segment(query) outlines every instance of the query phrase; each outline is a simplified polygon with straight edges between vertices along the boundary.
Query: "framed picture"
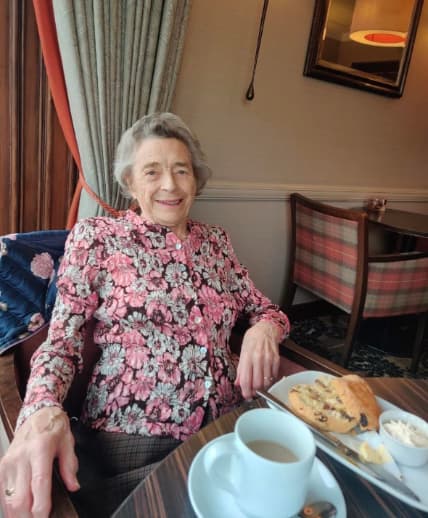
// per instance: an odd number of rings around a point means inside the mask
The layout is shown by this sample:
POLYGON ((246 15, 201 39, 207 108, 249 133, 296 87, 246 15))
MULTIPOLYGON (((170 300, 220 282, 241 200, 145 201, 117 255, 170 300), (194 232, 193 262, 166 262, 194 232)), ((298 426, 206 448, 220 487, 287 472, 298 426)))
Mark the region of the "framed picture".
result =
POLYGON ((303 75, 398 98, 402 96, 423 3, 423 0, 315 0, 315 5, 305 64, 303 75))

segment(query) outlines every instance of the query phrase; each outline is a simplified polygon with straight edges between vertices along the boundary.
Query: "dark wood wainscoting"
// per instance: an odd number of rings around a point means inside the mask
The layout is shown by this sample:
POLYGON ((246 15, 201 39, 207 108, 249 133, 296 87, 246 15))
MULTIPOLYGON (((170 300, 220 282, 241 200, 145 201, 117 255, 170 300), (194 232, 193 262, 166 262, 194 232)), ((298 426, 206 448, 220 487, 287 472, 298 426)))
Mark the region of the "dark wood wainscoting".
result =
POLYGON ((77 169, 65 142, 50 94, 31 0, 1 0, 0 5, 0 202, 1 209, 0 235, 15 232, 26 232, 34 230, 64 228, 77 179, 77 169))

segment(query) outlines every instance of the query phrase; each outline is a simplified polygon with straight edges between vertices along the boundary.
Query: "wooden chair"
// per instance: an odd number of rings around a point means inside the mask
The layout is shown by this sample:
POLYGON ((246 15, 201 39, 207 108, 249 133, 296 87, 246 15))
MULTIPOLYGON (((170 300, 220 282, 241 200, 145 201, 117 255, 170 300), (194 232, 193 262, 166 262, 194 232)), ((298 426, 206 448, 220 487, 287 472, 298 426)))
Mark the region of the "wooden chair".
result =
POLYGON ((285 300, 285 310, 290 309, 298 286, 329 302, 349 315, 349 322, 340 364, 347 366, 352 351, 357 331, 362 318, 375 318, 409 314, 418 314, 418 328, 413 346, 411 370, 415 371, 422 352, 423 337, 428 311, 428 252, 413 252, 371 256, 368 250, 368 224, 367 215, 363 212, 335 207, 312 200, 294 192, 290 198, 292 226, 289 280, 288 289, 285 300))

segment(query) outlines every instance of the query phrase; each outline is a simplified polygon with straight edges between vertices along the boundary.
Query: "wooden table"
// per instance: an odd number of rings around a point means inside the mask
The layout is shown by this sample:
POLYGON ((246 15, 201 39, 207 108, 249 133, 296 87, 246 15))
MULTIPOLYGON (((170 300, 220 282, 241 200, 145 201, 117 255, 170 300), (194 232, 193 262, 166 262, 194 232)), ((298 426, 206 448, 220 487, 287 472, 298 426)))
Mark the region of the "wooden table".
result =
POLYGON ((388 230, 397 233, 415 237, 428 237, 428 215, 404 211, 388 208, 384 212, 379 212, 366 210, 370 222, 379 225, 388 230))
MULTIPOLYGON (((266 405, 261 400, 255 400, 211 423, 184 443, 163 461, 134 491, 123 503, 112 518, 136 518, 140 517, 161 518, 195 518, 187 492, 187 475, 192 461, 198 451, 209 441, 219 436, 232 431, 237 417, 243 412, 251 408, 266 405)), ((334 474, 344 494, 349 518, 357 517, 420 518, 428 515, 403 503, 382 490, 375 487, 318 449, 317 455, 334 474)), ((369 382, 377 395, 407 410, 416 413, 428 421, 428 380, 412 380, 401 378, 368 378, 369 382)))

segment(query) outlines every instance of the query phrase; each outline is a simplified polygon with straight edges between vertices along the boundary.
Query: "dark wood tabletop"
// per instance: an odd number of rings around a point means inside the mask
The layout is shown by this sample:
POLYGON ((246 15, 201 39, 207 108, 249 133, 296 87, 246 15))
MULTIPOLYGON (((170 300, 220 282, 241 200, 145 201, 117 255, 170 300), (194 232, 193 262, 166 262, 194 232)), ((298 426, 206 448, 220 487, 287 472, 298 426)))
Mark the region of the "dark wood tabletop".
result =
POLYGON ((428 215, 389 208, 388 207, 382 212, 366 210, 370 222, 381 226, 390 231, 416 237, 428 237, 428 215))
MULTIPOLYGON (((161 518, 195 518, 187 492, 187 476, 192 461, 196 454, 206 443, 219 436, 232 431, 237 417, 246 410, 266 404, 260 400, 255 400, 223 416, 202 429, 179 447, 162 462, 134 491, 123 503, 112 518, 136 518, 140 517, 161 518)), ((348 517, 405 518, 416 518, 427 517, 428 513, 421 512, 374 486, 318 449, 316 454, 335 476, 342 490, 346 501, 348 517)), ((428 380, 415 380, 400 378, 367 378, 368 381, 377 395, 408 411, 415 413, 428 421, 428 380)))

